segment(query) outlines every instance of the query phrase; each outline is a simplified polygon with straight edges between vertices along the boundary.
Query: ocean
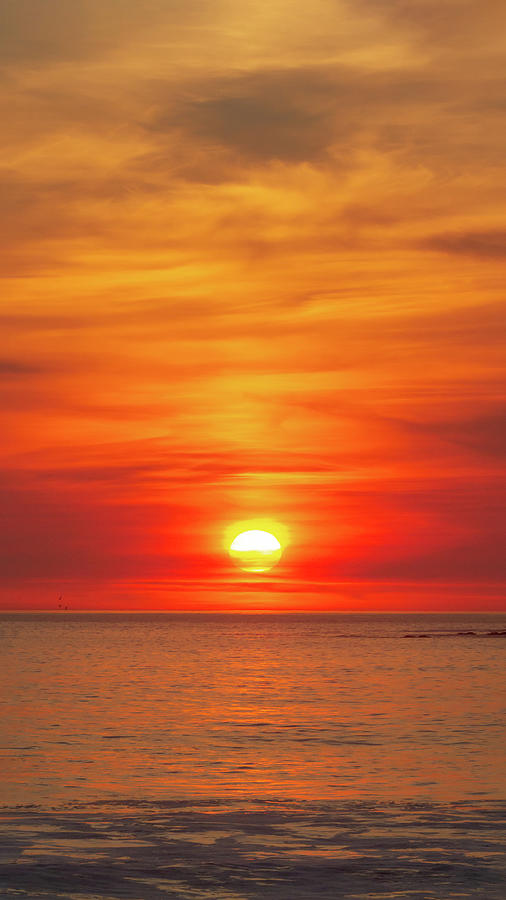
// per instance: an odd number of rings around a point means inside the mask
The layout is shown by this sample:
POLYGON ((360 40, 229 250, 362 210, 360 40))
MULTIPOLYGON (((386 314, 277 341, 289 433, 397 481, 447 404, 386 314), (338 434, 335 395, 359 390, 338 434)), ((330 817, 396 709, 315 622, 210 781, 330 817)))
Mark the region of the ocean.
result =
POLYGON ((64 803, 68 800, 210 798, 216 797, 334 799, 345 797, 457 799, 506 796, 505 746, 506 615, 254 615, 134 613, 127 614, 53 614, 3 614, 0 618, 2 671, 0 688, 2 721, 0 803, 64 803))
POLYGON ((506 896, 498 833, 503 834, 506 793, 505 746, 506 614, 212 614, 60 612, 1 614, 1 745, 0 804, 2 808, 4 898, 20 892, 27 897, 194 897, 243 898, 264 897, 499 897, 506 896))

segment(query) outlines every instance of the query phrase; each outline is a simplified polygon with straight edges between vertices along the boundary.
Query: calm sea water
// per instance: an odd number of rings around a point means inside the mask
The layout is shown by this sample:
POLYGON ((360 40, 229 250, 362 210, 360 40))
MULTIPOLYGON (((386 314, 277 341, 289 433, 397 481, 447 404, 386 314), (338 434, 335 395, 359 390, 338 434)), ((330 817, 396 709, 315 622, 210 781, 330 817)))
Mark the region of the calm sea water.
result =
POLYGON ((2 668, 0 678, 1 718, 0 804, 64 804, 68 802, 122 799, 286 798, 309 799, 495 799, 506 796, 505 638, 506 615, 358 615, 2 614, 0 620, 2 668))

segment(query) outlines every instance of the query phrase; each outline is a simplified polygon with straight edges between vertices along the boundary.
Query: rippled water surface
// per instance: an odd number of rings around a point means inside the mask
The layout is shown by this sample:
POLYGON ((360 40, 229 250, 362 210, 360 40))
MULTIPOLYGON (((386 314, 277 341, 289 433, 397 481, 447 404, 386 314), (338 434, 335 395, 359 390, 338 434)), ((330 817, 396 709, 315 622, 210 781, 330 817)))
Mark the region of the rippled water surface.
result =
POLYGON ((54 803, 120 798, 278 798, 491 799, 506 796, 504 690, 505 678, 506 616, 302 615, 62 614, 1 614, 1 748, 0 803, 54 803))

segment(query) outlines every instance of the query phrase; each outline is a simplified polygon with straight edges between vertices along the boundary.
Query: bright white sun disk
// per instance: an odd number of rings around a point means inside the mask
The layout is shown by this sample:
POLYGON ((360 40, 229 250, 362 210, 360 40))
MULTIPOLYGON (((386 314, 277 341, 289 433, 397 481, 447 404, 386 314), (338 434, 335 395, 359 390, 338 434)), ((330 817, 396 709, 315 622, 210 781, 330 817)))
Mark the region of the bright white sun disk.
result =
POLYGON ((281 545, 275 536, 267 532, 259 530, 251 530, 238 534, 230 546, 230 550, 241 552, 247 551, 269 552, 276 551, 281 549, 281 545))
POLYGON ((255 529, 242 532, 235 537, 230 546, 229 553, 232 559, 245 571, 258 573, 270 570, 280 559, 282 552, 282 548, 278 539, 273 534, 262 530, 255 529))

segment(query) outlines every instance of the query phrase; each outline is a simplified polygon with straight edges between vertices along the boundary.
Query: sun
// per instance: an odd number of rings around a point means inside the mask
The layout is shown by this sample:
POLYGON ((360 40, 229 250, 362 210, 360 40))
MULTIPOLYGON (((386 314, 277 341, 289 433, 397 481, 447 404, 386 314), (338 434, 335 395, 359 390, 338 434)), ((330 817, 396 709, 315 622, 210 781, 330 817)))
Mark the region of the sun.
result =
POLYGON ((263 530, 253 529, 238 533, 230 544, 229 551, 230 556, 240 567, 243 571, 260 573, 268 571, 279 562, 283 551, 280 542, 274 534, 263 530))

